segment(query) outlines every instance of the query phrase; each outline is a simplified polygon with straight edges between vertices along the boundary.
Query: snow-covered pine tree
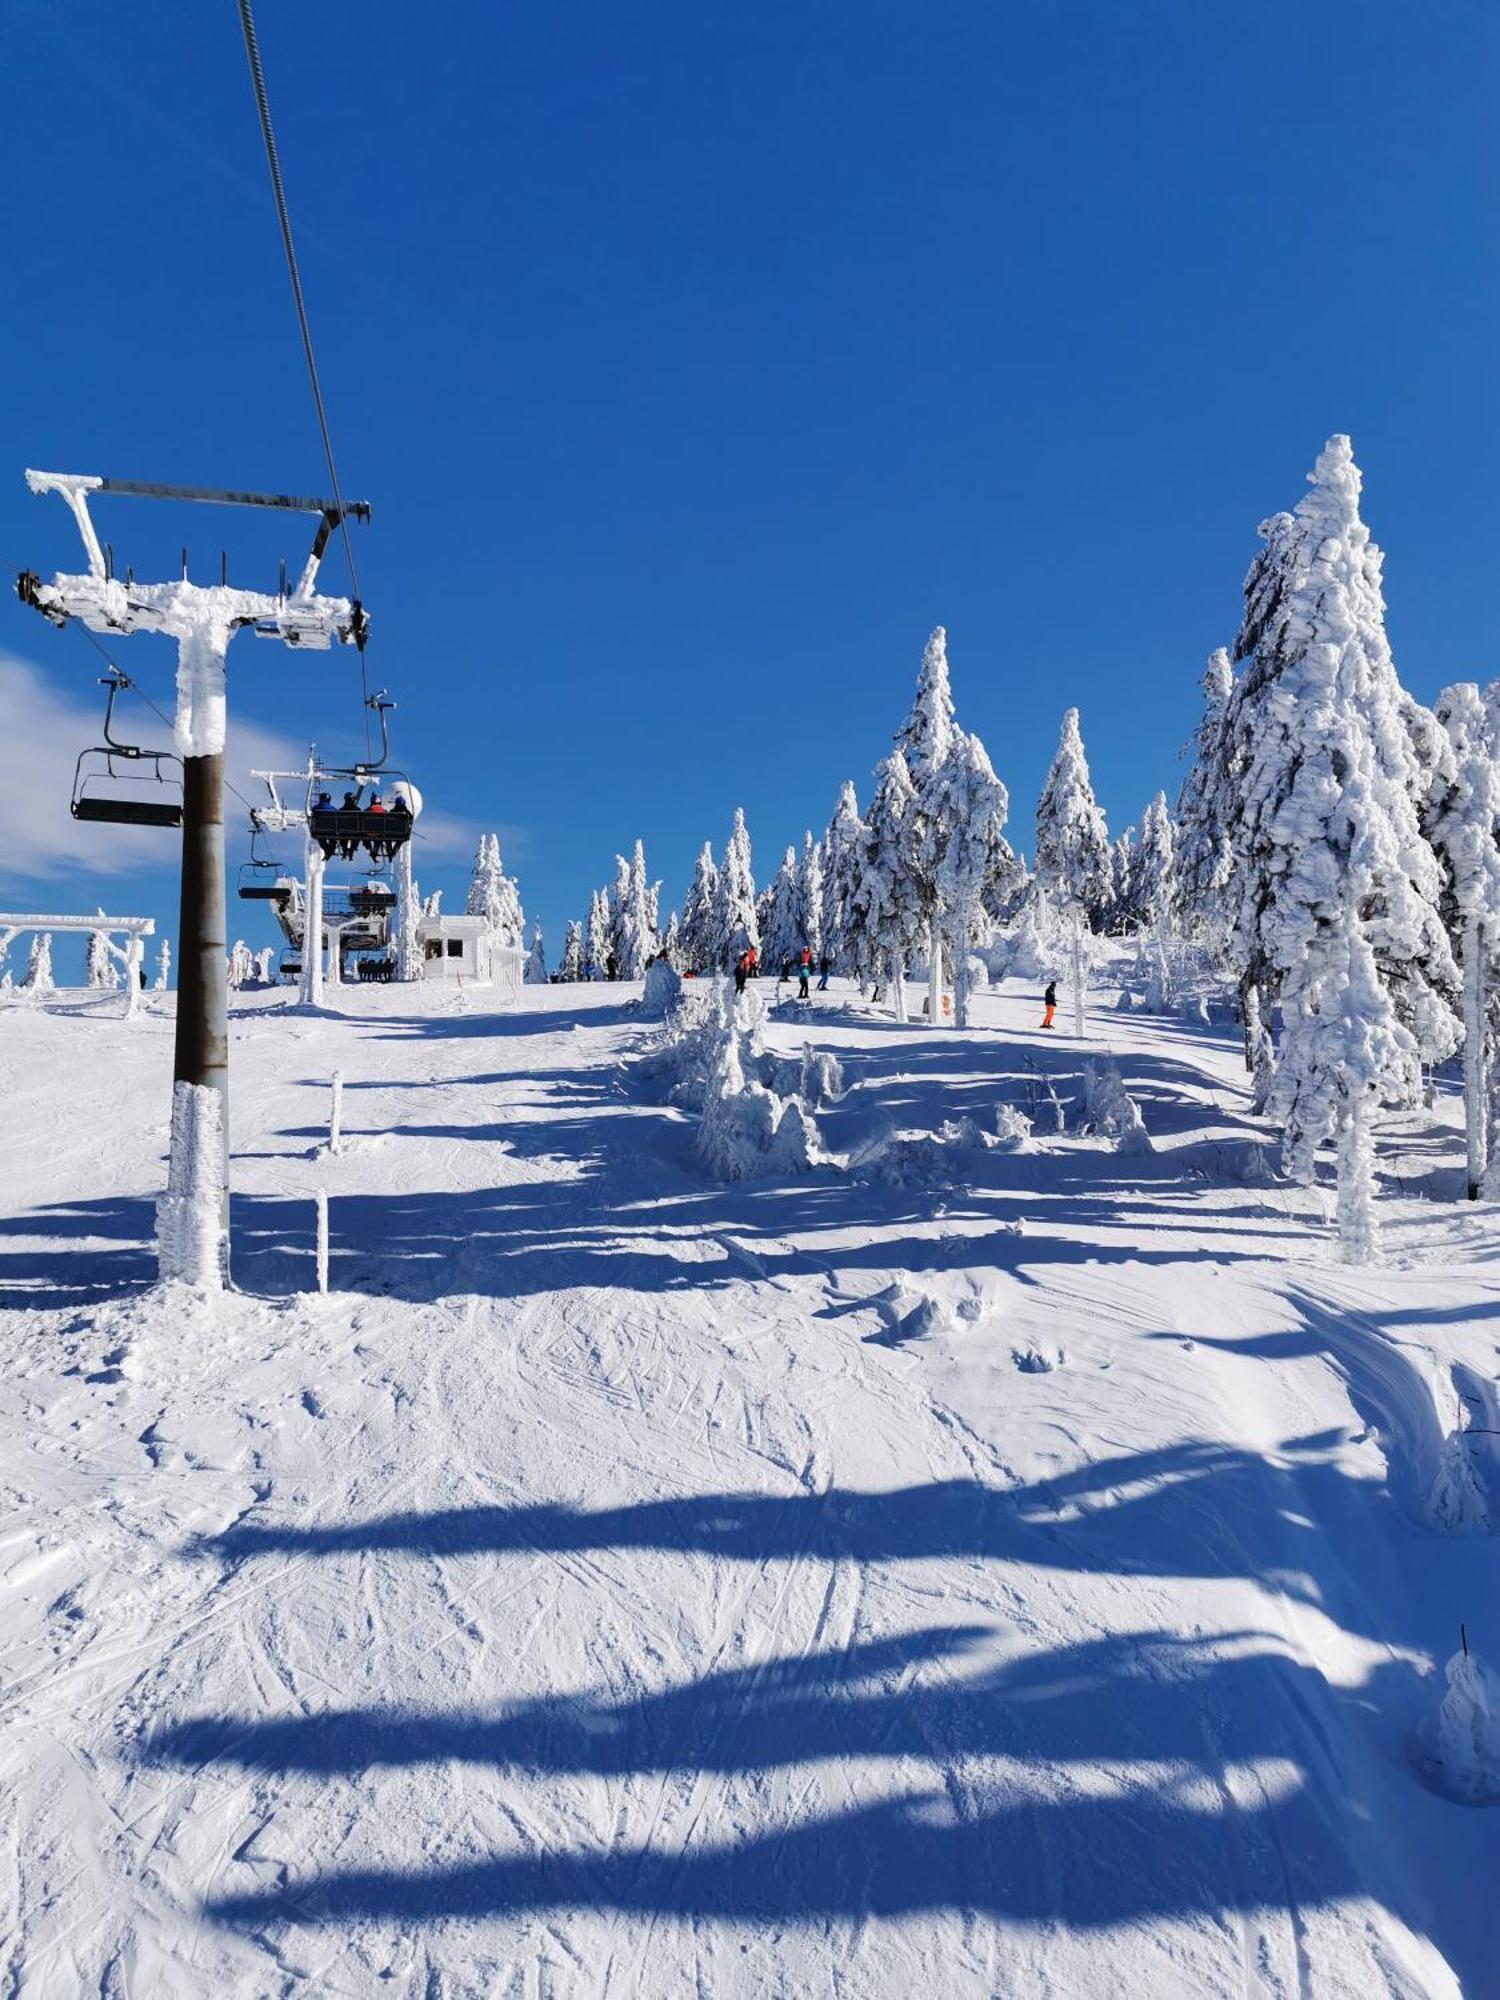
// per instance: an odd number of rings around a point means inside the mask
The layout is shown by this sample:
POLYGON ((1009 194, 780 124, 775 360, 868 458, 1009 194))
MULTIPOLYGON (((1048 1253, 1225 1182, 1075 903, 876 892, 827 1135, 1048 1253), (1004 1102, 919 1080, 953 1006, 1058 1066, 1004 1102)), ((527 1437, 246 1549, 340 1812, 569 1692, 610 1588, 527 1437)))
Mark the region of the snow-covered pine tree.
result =
POLYGON ((1139 922, 1160 935, 1168 927, 1176 900, 1175 833, 1165 794, 1159 790, 1142 814, 1131 864, 1131 904, 1139 922))
POLYGON ((1500 771, 1493 717, 1476 683, 1458 683, 1444 689, 1436 702, 1436 718, 1446 737, 1449 752, 1431 799, 1425 826, 1446 875, 1463 978, 1464 1082, 1468 1196, 1476 1199, 1489 1164, 1496 1107, 1489 1096, 1490 1066, 1487 1056, 1496 955, 1500 942, 1500 771))
POLYGON ((912 710, 896 734, 895 746, 902 754, 914 792, 919 799, 945 763, 952 745, 955 726, 944 626, 938 625, 931 633, 922 654, 912 710))
POLYGON ((615 881, 611 889, 611 910, 613 945, 618 964, 618 977, 630 980, 643 978, 647 966, 660 947, 652 912, 654 898, 646 877, 643 842, 636 840, 630 863, 617 856, 615 881))
POLYGON ((821 847, 808 829, 804 834, 803 848, 799 866, 799 887, 804 943, 810 951, 814 968, 818 965, 824 954, 823 914, 824 900, 822 854, 821 847))
POLYGON ((902 753, 898 748, 877 767, 875 789, 865 820, 865 861, 852 922, 856 972, 878 986, 884 976, 891 980, 896 1021, 906 1022, 905 972, 907 960, 922 940, 928 913, 920 892, 915 844, 918 836, 916 794, 902 753))
POLYGON ((1219 647, 1209 657, 1202 682, 1204 709, 1193 740, 1193 759, 1180 790, 1175 818, 1177 903, 1175 918, 1185 934, 1214 948, 1222 938, 1225 921, 1224 895, 1231 864, 1230 835, 1237 812, 1237 788, 1241 770, 1236 758, 1235 737, 1228 725, 1235 678, 1227 650, 1219 647))
POLYGON ((942 791, 936 808, 947 831, 936 887, 941 920, 955 962, 955 1022, 961 1029, 969 1026, 969 959, 972 946, 988 928, 984 907, 987 888, 1014 858, 1002 832, 1009 807, 1007 789, 996 776, 981 740, 955 727, 933 790, 942 791))
POLYGON ((40 996, 55 990, 52 966, 52 938, 50 933, 34 933, 31 940, 26 970, 22 982, 22 988, 40 996))
POLYGON ((1110 852, 1112 929, 1119 934, 1136 927, 1138 916, 1134 895, 1135 829, 1128 827, 1112 840, 1110 852))
POLYGON ((274 948, 268 946, 263 948, 254 955, 254 970, 257 983, 265 988, 275 984, 275 962, 276 954, 274 948))
POLYGON ((578 920, 574 919, 567 922, 563 951, 558 973, 559 982, 578 983, 584 979, 584 962, 582 928, 578 920))
POLYGON ((118 990, 120 981, 118 969, 110 949, 107 934, 101 930, 88 933, 86 952, 86 984, 92 990, 118 990))
POLYGON ((488 934, 497 945, 518 949, 524 944, 525 924, 517 883, 504 874, 498 836, 492 833, 480 837, 465 906, 466 914, 485 917, 488 934))
POLYGON ((539 985, 548 983, 548 979, 542 926, 539 921, 534 921, 531 944, 523 974, 524 984, 539 985))
POLYGON ((609 947, 608 958, 615 965, 615 976, 622 979, 629 976, 625 969, 625 931, 630 919, 631 887, 630 865, 623 856, 616 855, 614 876, 608 888, 607 895, 609 915, 609 947))
POLYGON ((612 932, 608 899, 605 891, 597 889, 591 893, 587 927, 587 976, 594 981, 604 981, 608 976, 609 963, 613 955, 612 932))
POLYGON ((804 941, 805 927, 802 920, 800 872, 795 848, 788 846, 771 887, 762 927, 761 949, 766 972, 778 972, 783 962, 795 963, 804 941))
POLYGON ((168 988, 172 955, 169 938, 163 936, 159 943, 154 990, 163 992, 168 988))
POLYGON ((227 977, 229 985, 237 991, 254 978, 254 959, 248 945, 243 939, 235 940, 230 952, 227 977))
POLYGON ((1076 707, 1068 709, 1063 719, 1059 744, 1038 805, 1034 877, 1071 939, 1074 1032, 1082 1036, 1085 1027, 1083 934, 1092 912, 1108 901, 1111 883, 1109 838, 1104 816, 1094 798, 1076 707))
POLYGON ((681 970, 699 972, 723 969, 719 964, 716 929, 718 898, 718 872, 713 859, 711 844, 705 841, 697 859, 694 876, 683 903, 679 936, 681 970))
POLYGON ((822 922, 824 949, 838 972, 845 974, 854 972, 856 953, 852 928, 865 866, 866 829, 859 810, 854 782, 846 780, 822 844, 823 909, 822 922))
POLYGON ((714 929, 714 970, 727 970, 747 947, 760 948, 751 847, 743 809, 736 807, 731 834, 719 870, 714 929))
POLYGON ((682 940, 681 925, 678 913, 674 910, 670 914, 660 947, 661 953, 674 971, 680 974, 685 968, 682 940))
POLYGON ((1421 1062, 1444 1059, 1457 1044, 1457 974, 1438 910, 1442 873, 1416 815, 1417 773, 1385 632, 1380 555, 1359 515, 1360 477, 1347 436, 1326 444, 1294 517, 1278 516, 1263 529, 1267 545, 1247 579, 1247 617, 1237 652, 1251 661, 1235 690, 1236 732, 1246 748, 1241 798, 1233 833, 1231 950, 1242 977, 1280 1004, 1282 1037, 1264 1108, 1280 1128, 1288 1170, 1310 1181, 1318 1147, 1333 1138, 1338 1152, 1340 1238, 1345 1257, 1362 1262, 1375 1254, 1372 1117, 1381 1104, 1412 1105, 1419 1099, 1421 1062))
POLYGON ((951 828, 945 816, 944 773, 955 742, 956 732, 944 627, 938 626, 931 632, 921 660, 912 711, 895 736, 895 746, 904 756, 914 793, 914 815, 908 844, 926 935, 924 942, 929 965, 928 1021, 935 1027, 942 1022, 945 985, 943 974, 944 930, 939 881, 951 828))

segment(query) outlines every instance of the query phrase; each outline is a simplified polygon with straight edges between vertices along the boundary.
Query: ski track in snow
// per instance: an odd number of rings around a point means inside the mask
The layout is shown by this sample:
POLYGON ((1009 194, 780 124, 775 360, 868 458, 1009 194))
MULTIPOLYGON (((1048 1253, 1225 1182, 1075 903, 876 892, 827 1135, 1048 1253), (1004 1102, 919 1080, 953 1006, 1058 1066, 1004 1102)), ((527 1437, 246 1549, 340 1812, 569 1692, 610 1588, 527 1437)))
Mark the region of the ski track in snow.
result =
MULTIPOLYGON (((981 1153, 941 1186, 886 1185, 829 1168, 792 1183, 713 1185, 692 1167, 689 1125, 631 1074, 643 1031, 619 989, 532 989, 510 1015, 419 990, 364 990, 321 1019, 249 995, 233 1015, 236 1293, 215 1308, 151 1293, 150 1206, 162 1178, 171 1020, 159 1002, 131 1026, 90 1002, 0 1010, 8 1121, 3 1429, 0 1993, 19 1995, 947 1995, 1427 1995, 1488 1990, 1484 1881, 1494 1822, 1425 1788, 1412 1749, 1462 1617, 1479 1652, 1500 1661, 1484 1460, 1471 1459, 1479 1531, 1454 1532, 1432 1497, 1459 1431, 1495 1407, 1495 1216, 1437 1200, 1389 1161, 1389 1270, 1336 1268, 1318 1196, 1248 1184, 1233 1165, 1255 1139, 1231 1037, 1169 1020, 1099 1014, 1090 1051, 1115 1057, 1157 1144, 1142 1160, 1067 1136, 1029 1154, 981 1153), (334 1293, 311 1296, 311 1194, 330 1193, 334 1293), (323 1150, 332 1069, 345 1072, 344 1151, 323 1150)), ((834 1048, 850 1088, 820 1119, 830 1147, 1031 1102, 1040 1067, 1068 1097, 1080 1051, 1035 1033, 1033 995, 984 996, 969 1034, 837 1016, 773 1019, 773 1046, 834 1048)))

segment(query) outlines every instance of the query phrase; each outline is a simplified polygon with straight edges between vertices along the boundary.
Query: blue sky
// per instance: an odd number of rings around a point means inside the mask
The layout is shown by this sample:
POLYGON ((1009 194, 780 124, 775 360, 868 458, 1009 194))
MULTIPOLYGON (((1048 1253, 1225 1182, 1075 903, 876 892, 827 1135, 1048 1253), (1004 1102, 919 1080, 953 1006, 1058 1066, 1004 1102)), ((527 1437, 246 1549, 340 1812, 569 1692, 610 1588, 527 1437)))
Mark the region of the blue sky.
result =
MULTIPOLYGON (((676 901, 700 843, 746 806, 760 874, 888 748, 931 624, 947 624, 960 719, 982 735, 1012 795, 1012 834, 1023 848, 1063 707, 1078 704, 1099 796, 1115 826, 1179 778, 1205 652, 1231 636, 1258 520, 1294 500, 1326 434, 1352 432, 1385 574, 1398 669, 1416 694, 1500 670, 1488 624, 1496 537, 1497 153, 1493 107, 1500 11, 1483 4, 995 4, 724 5, 549 0, 438 9, 260 0, 258 23, 345 489, 375 504, 356 551, 374 624, 369 671, 397 695, 400 756, 441 814, 418 863, 425 884, 460 894, 470 831, 495 824, 550 945, 636 835, 676 901)), ((7 300, 0 327, 0 564, 75 567, 76 541, 62 503, 26 493, 23 466, 319 492, 325 482, 276 239, 233 1, 165 0, 127 11, 98 0, 11 0, 0 23, 0 167, 7 192, 7 300)), ((95 656, 9 599, 0 609, 9 781, 0 899, 150 911, 176 929, 172 836, 114 851, 104 830, 56 825, 58 771, 84 739, 95 656)), ((361 738, 354 656, 297 657, 242 637, 231 654, 231 702, 246 750, 279 738, 345 752, 361 738)), ((195 574, 267 582, 302 534, 242 517, 118 502, 100 516, 121 562, 167 571, 187 539, 195 574)), ((118 656, 168 706, 169 651, 136 638, 118 656)))

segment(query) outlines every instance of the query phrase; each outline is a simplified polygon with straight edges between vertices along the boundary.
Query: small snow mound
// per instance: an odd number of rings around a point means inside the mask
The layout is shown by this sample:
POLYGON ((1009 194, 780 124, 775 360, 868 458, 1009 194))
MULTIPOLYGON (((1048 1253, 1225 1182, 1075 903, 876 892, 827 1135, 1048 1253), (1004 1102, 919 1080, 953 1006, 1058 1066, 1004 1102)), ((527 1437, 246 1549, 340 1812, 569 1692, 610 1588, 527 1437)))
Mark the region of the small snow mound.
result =
POLYGON ((869 1140, 850 1158, 850 1170, 857 1176, 904 1188, 935 1188, 949 1185, 971 1174, 981 1155, 1002 1143, 982 1133, 970 1118, 946 1121, 937 1132, 880 1132, 869 1140))
POLYGON ((655 1020, 664 1020, 681 997, 683 982, 664 955, 658 956, 647 967, 640 1006, 643 1017, 655 1020))
POLYGON ((1449 1659, 1445 1671, 1446 1689, 1434 1724, 1429 1729, 1424 1760, 1427 1776, 1434 1789, 1456 1802, 1477 1806, 1500 1804, 1500 1677, 1473 1652, 1460 1652, 1449 1659))
POLYGON ((958 1331, 959 1321, 951 1305, 937 1295, 922 1289, 894 1283, 871 1301, 883 1321, 882 1331, 869 1337, 876 1344, 895 1346, 958 1331))
POLYGON ((1043 1343, 1029 1343, 1011 1350, 1011 1359, 1017 1370, 1024 1373, 1038 1374, 1051 1372, 1065 1365, 1066 1357, 1064 1350, 1059 1346, 1043 1343))

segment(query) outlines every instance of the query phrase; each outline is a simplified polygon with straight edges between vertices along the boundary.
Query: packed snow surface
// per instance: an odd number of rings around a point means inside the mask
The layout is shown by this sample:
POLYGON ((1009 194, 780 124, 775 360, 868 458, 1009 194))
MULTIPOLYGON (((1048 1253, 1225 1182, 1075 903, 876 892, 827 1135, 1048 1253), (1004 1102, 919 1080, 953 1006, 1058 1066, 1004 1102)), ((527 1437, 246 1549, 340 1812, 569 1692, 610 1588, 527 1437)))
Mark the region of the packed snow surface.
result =
POLYGON ((765 1024, 765 1058, 824 1081, 815 1158, 726 1185, 703 1163, 698 1106, 671 1095, 634 987, 528 987, 517 1003, 397 986, 339 993, 344 1014, 299 1011, 288 993, 233 998, 234 1294, 154 1291, 153 1219, 170 1119, 171 995, 124 1022, 116 995, 15 996, 0 1010, 3 1338, 0 1987, 7 1995, 683 1995, 1432 1996, 1493 1993, 1500 1601, 1492 1496, 1498 1226, 1492 1205, 1462 1203, 1458 1102, 1380 1136, 1386 1269, 1338 1267, 1326 1197, 1269 1176, 1233 1028, 1098 1006, 1088 1046, 1039 1030, 1034 986, 975 993, 970 1031, 896 1026, 842 986, 765 1024), (1084 1057, 1113 1066, 1151 1147, 1083 1129, 1084 1057), (314 1194, 328 1191, 331 1291, 315 1294, 314 1194), (326 1144, 333 1072, 344 1073, 342 1146, 326 1144))

